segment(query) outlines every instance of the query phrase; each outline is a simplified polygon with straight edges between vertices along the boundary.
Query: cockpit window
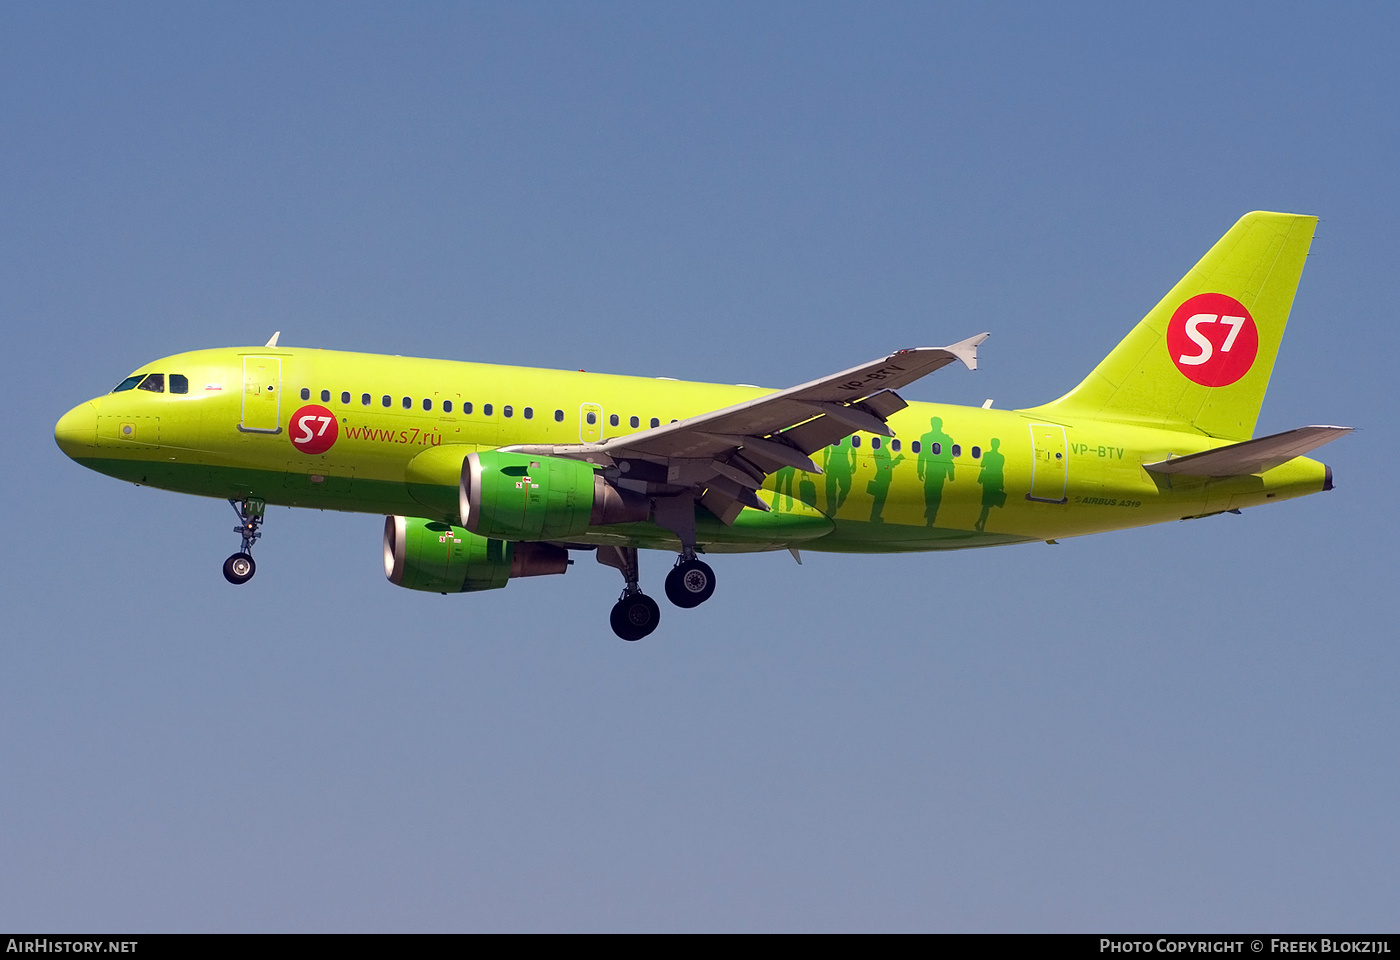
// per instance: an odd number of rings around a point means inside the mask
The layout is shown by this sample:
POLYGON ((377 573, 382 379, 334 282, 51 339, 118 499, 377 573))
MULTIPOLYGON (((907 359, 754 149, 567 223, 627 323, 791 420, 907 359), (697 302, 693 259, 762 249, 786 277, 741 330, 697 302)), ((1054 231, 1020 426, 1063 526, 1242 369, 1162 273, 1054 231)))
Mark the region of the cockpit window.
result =
POLYGON ((112 392, 121 392, 130 390, 135 388, 137 384, 141 382, 144 377, 141 373, 127 378, 114 388, 112 392))
POLYGON ((147 376, 139 385, 138 389, 160 393, 164 393, 165 381, 164 375, 159 373, 154 373, 147 376))
POLYGON ((169 386, 171 394, 188 394, 188 380, 185 375, 175 374, 171 374, 169 386))

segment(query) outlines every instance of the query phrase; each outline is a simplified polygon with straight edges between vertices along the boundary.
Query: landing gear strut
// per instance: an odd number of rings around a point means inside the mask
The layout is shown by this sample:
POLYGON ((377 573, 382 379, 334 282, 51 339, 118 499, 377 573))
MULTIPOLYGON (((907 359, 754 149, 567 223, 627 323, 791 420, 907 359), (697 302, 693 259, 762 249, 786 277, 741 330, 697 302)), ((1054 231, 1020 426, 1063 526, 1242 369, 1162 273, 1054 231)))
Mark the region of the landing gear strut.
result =
POLYGON ((261 536, 259 528, 263 522, 265 510, 265 502, 255 498, 250 498, 241 502, 233 499, 228 500, 239 517, 240 525, 234 528, 234 532, 240 534, 242 542, 239 552, 230 556, 223 564, 223 574, 228 582, 237 585, 245 583, 252 578, 256 570, 256 565, 251 555, 251 550, 254 544, 261 536))
POLYGON ((624 591, 612 609, 610 616, 610 623, 615 634, 625 641, 636 641, 651 634, 659 624, 660 610, 655 601, 640 591, 637 550, 629 547, 598 547, 597 558, 599 562, 616 568, 622 573, 625 583, 624 591))
POLYGON ((693 549, 687 548, 679 557, 676 564, 667 576, 665 582, 665 591, 669 600, 678 607, 693 608, 708 600, 713 594, 715 589, 715 576, 711 567, 696 557, 693 549))

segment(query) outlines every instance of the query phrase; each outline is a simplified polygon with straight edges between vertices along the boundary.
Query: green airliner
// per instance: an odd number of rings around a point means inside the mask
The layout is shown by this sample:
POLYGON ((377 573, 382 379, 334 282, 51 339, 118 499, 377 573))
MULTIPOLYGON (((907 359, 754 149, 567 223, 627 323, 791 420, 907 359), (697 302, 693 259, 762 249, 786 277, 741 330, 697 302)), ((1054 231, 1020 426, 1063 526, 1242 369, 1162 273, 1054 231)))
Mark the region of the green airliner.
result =
POLYGON ((63 453, 90 469, 138 484, 229 500, 238 514, 242 548, 224 563, 224 577, 238 585, 254 576, 253 547, 269 504, 383 514, 385 575, 397 586, 444 593, 501 588, 510 578, 565 573, 571 551, 587 551, 621 572, 626 585, 610 616, 614 631, 626 641, 649 635, 659 622, 659 607, 639 587, 638 549, 677 553, 664 589, 678 607, 695 607, 714 593, 715 573, 697 554, 759 551, 901 552, 1025 543, 1215 514, 1332 489, 1331 469, 1303 455, 1352 429, 1313 425, 1255 440, 1254 429, 1315 227, 1315 217, 1255 211, 1240 219, 1080 384, 1052 403, 1020 411, 905 402, 896 390, 956 361, 973 370, 983 333, 945 347, 909 349, 785 390, 280 347, 276 334, 264 347, 197 350, 148 363, 109 393, 75 407, 59 420, 54 435, 63 453))

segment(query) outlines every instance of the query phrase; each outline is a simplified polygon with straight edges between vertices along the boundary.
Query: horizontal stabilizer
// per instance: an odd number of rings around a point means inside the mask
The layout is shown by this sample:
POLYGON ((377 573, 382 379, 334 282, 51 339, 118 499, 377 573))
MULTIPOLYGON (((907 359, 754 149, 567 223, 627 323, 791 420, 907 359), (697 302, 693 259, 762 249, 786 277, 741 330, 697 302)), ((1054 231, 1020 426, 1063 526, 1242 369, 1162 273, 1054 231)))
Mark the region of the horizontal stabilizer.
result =
POLYGON ((1144 465, 1145 469, 1155 473, 1205 477, 1223 477, 1263 473, 1353 431, 1352 427, 1313 425, 1238 443, 1204 452, 1144 465))

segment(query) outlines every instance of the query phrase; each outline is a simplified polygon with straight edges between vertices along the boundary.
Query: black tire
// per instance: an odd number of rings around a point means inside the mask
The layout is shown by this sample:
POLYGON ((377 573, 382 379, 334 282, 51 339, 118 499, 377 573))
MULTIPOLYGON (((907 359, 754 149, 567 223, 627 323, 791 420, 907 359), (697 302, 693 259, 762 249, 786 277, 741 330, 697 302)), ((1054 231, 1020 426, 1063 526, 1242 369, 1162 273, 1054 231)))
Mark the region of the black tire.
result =
POLYGON ((660 610, 656 602, 644 594, 636 593, 622 598, 612 608, 610 619, 611 626, 616 635, 626 641, 636 641, 651 634, 657 627, 660 617, 660 610))
POLYGON ((230 584, 239 585, 245 583, 253 577, 256 571, 256 565, 251 555, 241 552, 228 557, 223 565, 223 575, 230 584))
POLYGON ((716 585, 714 572, 709 565, 697 559, 692 559, 676 565, 667 576, 665 582, 665 591, 668 598, 674 605, 684 608, 693 608, 706 601, 713 595, 716 585))

